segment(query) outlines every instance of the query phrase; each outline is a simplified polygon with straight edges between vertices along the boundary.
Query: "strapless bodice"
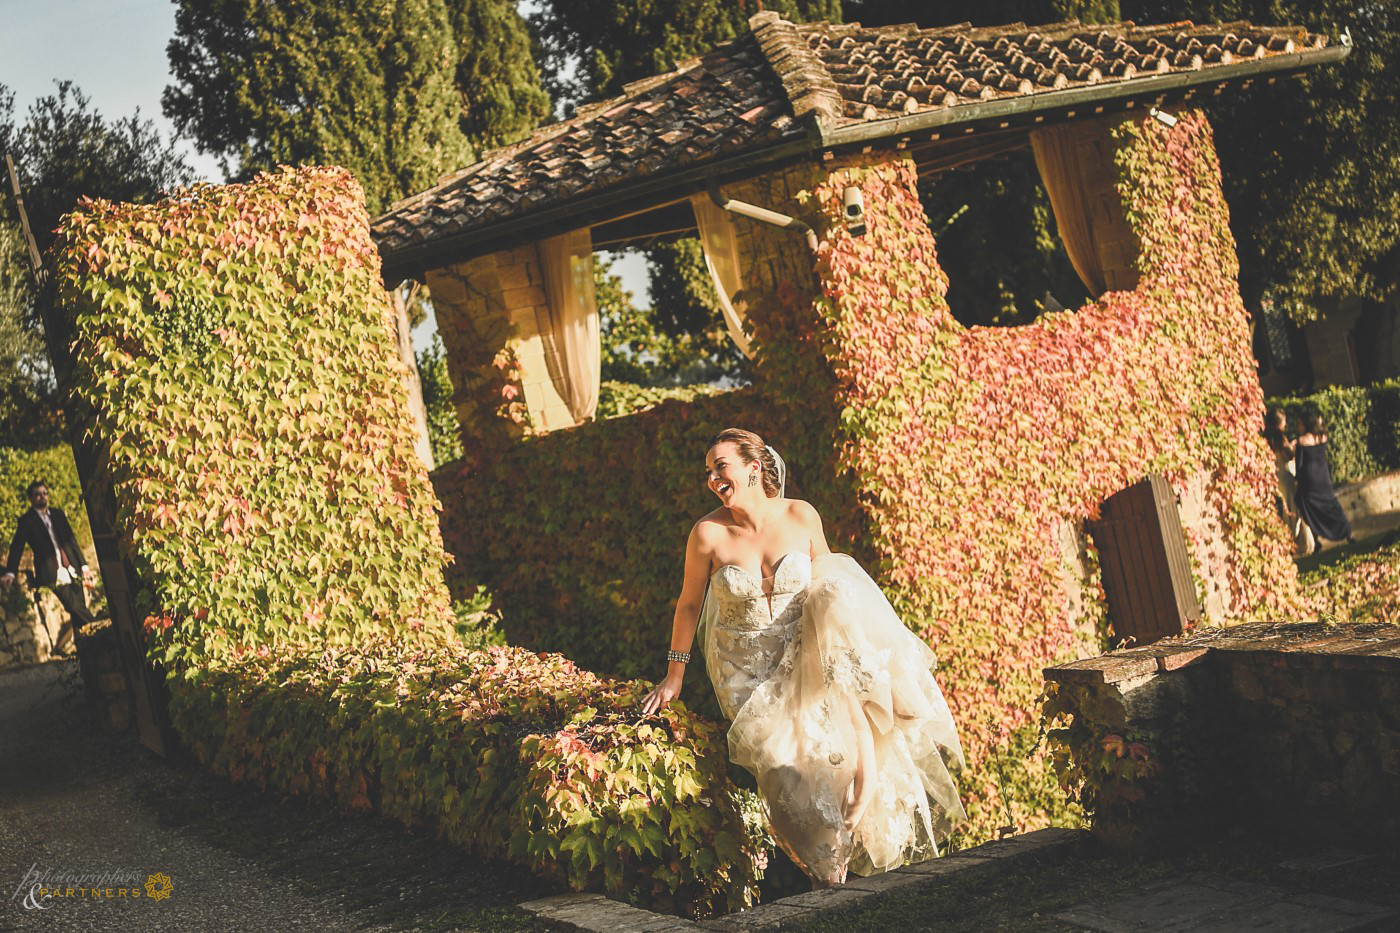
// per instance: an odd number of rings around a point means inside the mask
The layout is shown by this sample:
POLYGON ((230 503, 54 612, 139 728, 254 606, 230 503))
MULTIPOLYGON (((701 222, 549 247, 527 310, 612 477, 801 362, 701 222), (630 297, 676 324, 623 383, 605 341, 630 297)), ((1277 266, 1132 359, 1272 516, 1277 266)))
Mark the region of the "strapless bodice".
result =
POLYGON ((709 636, 715 655, 710 658, 710 673, 723 712, 729 716, 746 702, 753 689, 769 677, 783 656, 789 642, 797 633, 806 592, 812 577, 811 557, 804 552, 793 552, 783 557, 776 565, 770 593, 765 593, 761 581, 739 565, 724 565, 715 572, 711 581, 711 597, 716 603, 713 618, 714 630, 709 636))
POLYGON ((795 607, 800 613, 800 601, 796 599, 811 581, 811 559, 807 553, 794 552, 783 556, 776 565, 770 593, 765 593, 762 583, 743 567, 732 564, 722 566, 713 574, 712 583, 716 596, 721 602, 720 622, 728 628, 744 630, 761 629, 786 620, 795 607))

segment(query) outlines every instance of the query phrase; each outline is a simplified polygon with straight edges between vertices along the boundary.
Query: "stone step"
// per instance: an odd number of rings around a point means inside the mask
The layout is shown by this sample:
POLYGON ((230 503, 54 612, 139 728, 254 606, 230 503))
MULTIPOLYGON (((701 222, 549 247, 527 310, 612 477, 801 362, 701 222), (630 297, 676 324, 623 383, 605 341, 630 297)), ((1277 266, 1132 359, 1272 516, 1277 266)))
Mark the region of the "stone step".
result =
POLYGON ((1037 862, 1067 857, 1089 837, 1086 831, 1051 828, 989 842, 942 858, 925 861, 866 878, 855 878, 843 885, 787 897, 734 914, 701 923, 639 909, 596 894, 568 894, 524 903, 520 907, 566 928, 595 933, 673 933, 715 931, 719 933, 751 933, 778 929, 786 923, 814 918, 821 912, 843 909, 890 890, 908 890, 952 884, 961 880, 1001 872, 1033 858, 1037 862))

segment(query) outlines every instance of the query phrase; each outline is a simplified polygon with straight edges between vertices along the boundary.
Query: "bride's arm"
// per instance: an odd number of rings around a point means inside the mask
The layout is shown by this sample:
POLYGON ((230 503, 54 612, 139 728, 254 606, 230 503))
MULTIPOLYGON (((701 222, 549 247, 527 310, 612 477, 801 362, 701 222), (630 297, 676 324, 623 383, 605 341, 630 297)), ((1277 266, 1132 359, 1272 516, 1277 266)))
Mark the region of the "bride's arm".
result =
MULTIPOLYGON (((702 607, 711 562, 708 550, 702 542, 699 525, 692 529, 687 542, 683 583, 674 614, 670 650, 687 654, 691 654, 700 611, 702 607)), ((664 707, 679 694, 687 663, 672 660, 668 662, 667 674, 643 700, 642 712, 648 715, 664 707)))
POLYGON ((803 500, 793 500, 793 505, 798 520, 808 532, 810 544, 810 557, 815 558, 830 554, 830 548, 825 537, 822 521, 819 514, 811 504, 803 500))

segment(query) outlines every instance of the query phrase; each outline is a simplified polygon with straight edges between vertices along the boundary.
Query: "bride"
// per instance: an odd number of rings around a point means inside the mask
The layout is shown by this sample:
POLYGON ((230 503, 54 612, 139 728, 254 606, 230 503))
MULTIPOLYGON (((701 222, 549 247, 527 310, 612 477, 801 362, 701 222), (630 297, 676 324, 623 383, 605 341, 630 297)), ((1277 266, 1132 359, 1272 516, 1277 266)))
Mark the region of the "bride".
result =
POLYGON ((696 522, 687 541, 683 587, 676 606, 667 674, 643 701, 643 713, 652 714, 678 696, 697 631, 720 708, 731 721, 728 737, 731 759, 754 774, 775 836, 785 851, 821 887, 843 882, 848 870, 870 875, 937 854, 937 844, 964 815, 948 766, 962 768, 962 753, 949 709, 931 673, 936 661, 930 648, 905 628, 874 581, 850 557, 830 552, 817 511, 805 501, 784 498, 785 467, 780 457, 753 432, 732 428, 719 432, 706 455, 707 484, 723 504, 696 522))

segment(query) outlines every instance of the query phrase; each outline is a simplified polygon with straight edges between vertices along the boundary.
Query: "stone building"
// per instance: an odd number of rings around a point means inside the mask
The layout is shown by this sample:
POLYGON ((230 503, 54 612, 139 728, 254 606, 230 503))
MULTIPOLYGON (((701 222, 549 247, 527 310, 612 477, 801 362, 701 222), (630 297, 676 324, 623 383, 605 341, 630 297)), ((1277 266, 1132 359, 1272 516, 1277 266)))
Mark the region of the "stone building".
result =
POLYGON ((1075 650, 1063 631, 1092 634, 1093 560, 1081 531, 1107 497, 1155 470, 1166 472, 1179 498, 1198 598, 1220 620, 1259 604, 1269 575, 1292 580, 1281 523, 1267 516, 1267 451, 1254 448, 1259 390, 1237 287, 1216 162, 1198 103, 1342 58, 1349 49, 1297 28, 1183 23, 922 28, 792 23, 760 12, 744 36, 495 152, 394 206, 373 224, 389 286, 414 278, 430 286, 466 448, 488 467, 445 466, 435 474, 457 575, 488 584, 505 606, 510 637, 604 669, 635 674, 663 638, 676 546, 643 548, 617 510, 651 509, 651 529, 668 543, 678 542, 705 502, 655 473, 684 443, 698 462, 706 429, 739 420, 779 436, 803 472, 801 490, 829 516, 833 541, 879 566, 882 582, 931 619, 962 613, 1043 647, 1016 662, 1028 671, 1075 650), (591 279, 592 253, 681 236, 699 237, 733 339, 754 361, 754 387, 598 424, 599 326, 591 279), (1024 149, 1034 153, 1070 260, 1092 303, 1017 329, 962 328, 946 312, 946 282, 914 186, 932 174, 1024 149), (1157 195, 1129 189, 1127 160, 1154 149, 1198 152, 1200 172, 1176 176, 1157 195), (1172 201, 1180 236, 1144 256, 1150 196, 1172 201), (947 478, 950 452, 996 447, 998 471, 947 478), (1165 333, 1192 385, 1173 388, 1145 346, 1165 333), (569 497, 591 456, 614 471, 587 505, 569 497), (1046 439, 1016 435, 1030 417, 1072 422, 1073 433, 1046 439), (610 640, 579 635, 596 618, 629 619, 610 640), (990 514, 955 524, 948 516, 982 499, 994 502, 990 514), (977 387, 966 362, 975 358, 1005 376, 977 387), (909 234, 907 257, 861 253, 909 234), (967 582, 1002 564, 1025 569, 984 585, 967 582), (965 389, 982 393, 966 409, 935 411, 965 389), (1261 554, 1243 555, 1242 523, 1264 540, 1261 554), (1192 345, 1188 328, 1209 319, 1211 343, 1192 345), (864 293, 878 293, 885 305, 848 315, 864 293), (1075 393, 1081 391, 1122 391, 1099 404, 1075 393), (1022 514, 1000 504, 1018 496, 1034 502, 1022 514), (1032 362, 1032 350, 1083 369, 1032 362), (1120 356, 1141 372, 1112 370, 1120 356), (859 362, 882 341, 879 360, 859 362))

